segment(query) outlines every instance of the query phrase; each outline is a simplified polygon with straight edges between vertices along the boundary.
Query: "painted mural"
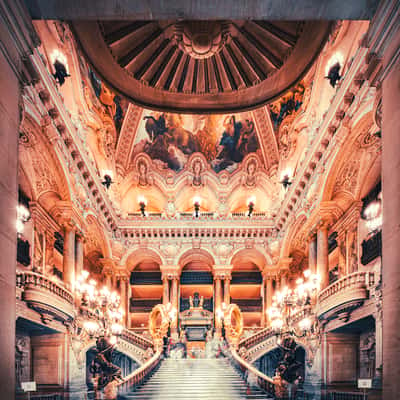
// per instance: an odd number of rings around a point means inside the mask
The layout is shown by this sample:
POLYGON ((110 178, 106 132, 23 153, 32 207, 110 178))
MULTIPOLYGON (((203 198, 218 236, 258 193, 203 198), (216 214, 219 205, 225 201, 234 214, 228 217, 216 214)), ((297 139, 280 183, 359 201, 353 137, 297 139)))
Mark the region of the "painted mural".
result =
POLYGON ((126 99, 116 94, 108 88, 90 67, 83 58, 84 57, 80 56, 80 66, 82 79, 82 83, 84 88, 86 101, 89 107, 98 113, 109 116, 114 123, 117 134, 119 134, 129 104, 126 99))
POLYGON ((283 120, 289 115, 293 115, 297 113, 301 108, 303 104, 305 93, 305 88, 304 83, 301 82, 283 96, 274 102, 269 105, 269 109, 275 132, 277 132, 283 120))
POLYGON ((250 113, 245 113, 230 115, 189 115, 155 112, 144 110, 143 117, 136 135, 133 157, 142 152, 148 154, 160 168, 169 168, 175 171, 181 171, 191 154, 199 151, 204 155, 214 171, 218 173, 223 170, 233 173, 247 154, 259 151, 259 144, 254 123, 250 113))

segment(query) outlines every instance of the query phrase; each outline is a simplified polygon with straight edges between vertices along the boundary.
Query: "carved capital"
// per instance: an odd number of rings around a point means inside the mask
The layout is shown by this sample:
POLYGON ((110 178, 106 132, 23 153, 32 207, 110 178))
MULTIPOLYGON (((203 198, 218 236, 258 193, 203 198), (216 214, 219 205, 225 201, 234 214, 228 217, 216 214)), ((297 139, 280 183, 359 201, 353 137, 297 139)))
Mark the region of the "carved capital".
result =
POLYGON ((67 230, 75 230, 78 234, 82 236, 86 226, 85 221, 83 217, 79 211, 71 202, 65 201, 59 201, 51 210, 51 214, 56 221, 67 230))
POLYGON ((180 275, 179 266, 175 265, 161 265, 160 268, 162 274, 162 278, 163 280, 166 279, 170 280, 179 279, 180 277, 180 275))

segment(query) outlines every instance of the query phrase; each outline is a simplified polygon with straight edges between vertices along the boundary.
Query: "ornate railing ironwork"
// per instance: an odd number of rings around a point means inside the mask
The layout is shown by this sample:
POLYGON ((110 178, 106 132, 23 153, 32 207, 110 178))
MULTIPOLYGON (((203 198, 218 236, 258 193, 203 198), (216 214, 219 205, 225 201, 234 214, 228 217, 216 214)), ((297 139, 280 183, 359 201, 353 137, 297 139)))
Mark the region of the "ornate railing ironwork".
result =
POLYGON ((155 299, 137 299, 131 298, 130 301, 130 312, 150 312, 153 308, 155 306, 158 304, 162 303, 162 299, 161 298, 155 299))

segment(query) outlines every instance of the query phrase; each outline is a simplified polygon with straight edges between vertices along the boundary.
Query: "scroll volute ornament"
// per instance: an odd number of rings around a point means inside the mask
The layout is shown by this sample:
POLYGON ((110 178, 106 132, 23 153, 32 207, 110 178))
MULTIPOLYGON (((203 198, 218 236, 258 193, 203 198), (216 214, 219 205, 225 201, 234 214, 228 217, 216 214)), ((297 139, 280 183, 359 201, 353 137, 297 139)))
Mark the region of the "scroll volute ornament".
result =
POLYGON ((235 304, 230 304, 226 309, 224 313, 224 321, 227 341, 237 349, 241 336, 243 332, 243 319, 242 314, 239 307, 235 304))
POLYGON ((157 304, 152 310, 149 316, 149 331, 153 339, 155 348, 160 348, 163 343, 163 338, 167 333, 169 324, 169 320, 168 313, 165 306, 161 304, 157 304))

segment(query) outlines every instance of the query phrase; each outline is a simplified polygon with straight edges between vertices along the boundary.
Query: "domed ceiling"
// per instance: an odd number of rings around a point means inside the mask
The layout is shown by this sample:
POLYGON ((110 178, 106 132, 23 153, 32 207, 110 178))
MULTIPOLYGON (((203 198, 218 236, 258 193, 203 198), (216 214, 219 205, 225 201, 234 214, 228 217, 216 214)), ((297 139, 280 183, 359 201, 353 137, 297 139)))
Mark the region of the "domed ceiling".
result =
POLYGON ((325 21, 281 21, 277 22, 263 21, 75 21, 71 25, 87 58, 101 78, 112 88, 140 106, 163 111, 206 114, 239 112, 255 108, 276 98, 295 85, 305 74, 327 39, 332 23, 325 21))

